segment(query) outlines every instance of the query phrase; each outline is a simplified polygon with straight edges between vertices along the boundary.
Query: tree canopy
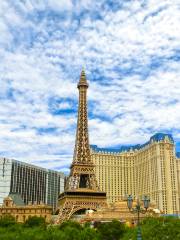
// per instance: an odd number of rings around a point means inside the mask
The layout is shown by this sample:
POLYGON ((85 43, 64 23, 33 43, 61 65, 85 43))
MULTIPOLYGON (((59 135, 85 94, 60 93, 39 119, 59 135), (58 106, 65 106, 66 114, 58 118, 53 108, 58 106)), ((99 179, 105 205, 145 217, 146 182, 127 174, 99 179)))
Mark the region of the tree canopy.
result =
POLYGON ((0 227, 8 227, 13 225, 16 224, 15 218, 13 216, 9 215, 6 215, 1 218, 0 219, 0 227))
POLYGON ((41 227, 39 226, 44 227, 46 225, 45 220, 43 217, 31 216, 33 217, 29 217, 26 221, 24 225, 27 227, 41 227))
MULTIPOLYGON (((19 224, 15 222, 15 219, 10 216, 6 216, 0 219, 0 239, 5 240, 25 240, 23 239, 30 240, 131 240, 137 240, 137 228, 135 227, 131 228, 123 224, 116 220, 108 223, 102 223, 96 224, 96 228, 92 228, 90 224, 84 224, 83 226, 76 222, 72 221, 68 221, 56 226, 52 225, 46 225, 44 219, 36 217, 32 217, 27 220, 25 224, 19 224)), ((160 218, 148 218, 142 221, 141 225, 142 233, 142 239, 151 240, 160 240, 164 239, 173 240, 180 240, 180 219, 162 217, 160 218)))

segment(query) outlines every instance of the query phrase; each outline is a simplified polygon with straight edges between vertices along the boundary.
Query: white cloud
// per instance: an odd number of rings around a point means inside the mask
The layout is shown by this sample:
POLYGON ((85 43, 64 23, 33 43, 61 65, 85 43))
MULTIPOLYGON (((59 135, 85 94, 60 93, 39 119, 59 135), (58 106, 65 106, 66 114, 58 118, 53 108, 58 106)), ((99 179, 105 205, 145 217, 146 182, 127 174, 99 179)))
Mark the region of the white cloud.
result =
POLYGON ((66 169, 72 159, 75 137, 76 114, 53 115, 49 103, 50 99, 64 99, 53 103, 61 110, 76 108, 72 101, 78 101, 78 91, 76 87, 82 66, 85 65, 90 86, 88 90, 88 101, 92 104, 89 123, 90 131, 90 143, 102 146, 142 143, 148 140, 150 136, 156 132, 171 130, 175 138, 179 141, 180 103, 179 98, 180 84, 179 80, 180 74, 179 65, 180 19, 177 1, 148 1, 143 5, 138 1, 122 2, 121 6, 113 10, 108 6, 107 1, 79 1, 75 4, 71 1, 35 1, 30 1, 12 3, 8 1, 1 1, 0 6, 0 55, 1 59, 0 72, 0 118, 1 150, 7 156, 39 164, 48 167, 48 160, 53 163, 50 167, 66 169), (47 160, 46 164, 42 160, 47 160))
POLYGON ((70 0, 59 0, 61 1, 57 0, 48 0, 48 6, 54 10, 57 11, 59 11, 70 10, 68 11, 72 10, 73 6, 72 1, 70 0))
POLYGON ((7 26, 4 24, 6 23, 0 22, 0 34, 1 32, 0 44, 4 46, 8 46, 12 39, 12 37, 8 30, 7 26))

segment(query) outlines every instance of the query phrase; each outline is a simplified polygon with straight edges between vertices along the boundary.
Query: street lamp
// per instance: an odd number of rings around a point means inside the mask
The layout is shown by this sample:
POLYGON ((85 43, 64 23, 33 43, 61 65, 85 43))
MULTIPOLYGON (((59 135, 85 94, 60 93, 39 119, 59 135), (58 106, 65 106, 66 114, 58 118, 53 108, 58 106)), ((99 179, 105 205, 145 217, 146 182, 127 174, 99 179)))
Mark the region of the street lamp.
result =
POLYGON ((137 203, 135 208, 131 207, 133 206, 133 199, 132 195, 129 195, 127 198, 127 205, 131 213, 137 213, 138 215, 138 220, 137 224, 138 228, 137 233, 137 240, 142 240, 140 225, 140 213, 146 213, 147 209, 149 208, 150 200, 148 196, 144 196, 142 200, 144 205, 144 208, 141 208, 139 198, 137 198, 137 203))

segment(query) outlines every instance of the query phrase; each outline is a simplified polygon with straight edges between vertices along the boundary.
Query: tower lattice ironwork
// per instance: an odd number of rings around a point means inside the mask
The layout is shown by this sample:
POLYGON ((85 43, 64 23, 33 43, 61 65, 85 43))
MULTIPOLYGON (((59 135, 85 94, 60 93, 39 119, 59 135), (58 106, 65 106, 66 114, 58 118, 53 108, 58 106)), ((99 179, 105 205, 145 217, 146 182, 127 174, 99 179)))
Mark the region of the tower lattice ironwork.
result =
POLYGON ((73 161, 70 168, 70 174, 65 187, 65 191, 59 195, 59 213, 57 223, 67 220, 77 211, 83 209, 91 209, 96 210, 107 205, 106 200, 106 193, 100 191, 96 180, 95 173, 95 167, 91 159, 89 142, 88 131, 88 125, 87 102, 87 94, 88 84, 86 78, 85 72, 86 71, 82 70, 79 82, 77 86, 79 90, 79 99, 78 116, 77 125, 76 138, 74 152, 73 161))

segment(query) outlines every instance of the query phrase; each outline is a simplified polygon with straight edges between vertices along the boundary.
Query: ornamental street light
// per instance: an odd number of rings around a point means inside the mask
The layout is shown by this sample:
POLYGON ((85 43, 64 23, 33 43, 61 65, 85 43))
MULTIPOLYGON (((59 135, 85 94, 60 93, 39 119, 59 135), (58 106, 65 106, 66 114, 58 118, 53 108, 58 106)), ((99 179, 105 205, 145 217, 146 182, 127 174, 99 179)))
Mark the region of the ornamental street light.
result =
POLYGON ((138 217, 138 219, 136 220, 138 220, 137 224, 138 228, 137 233, 137 240, 142 240, 140 225, 140 213, 146 213, 147 209, 149 208, 150 200, 148 196, 144 196, 142 200, 144 205, 144 208, 141 208, 139 198, 137 198, 137 203, 135 208, 131 207, 133 206, 133 199, 132 195, 129 195, 127 198, 127 205, 131 213, 137 213, 138 217))

